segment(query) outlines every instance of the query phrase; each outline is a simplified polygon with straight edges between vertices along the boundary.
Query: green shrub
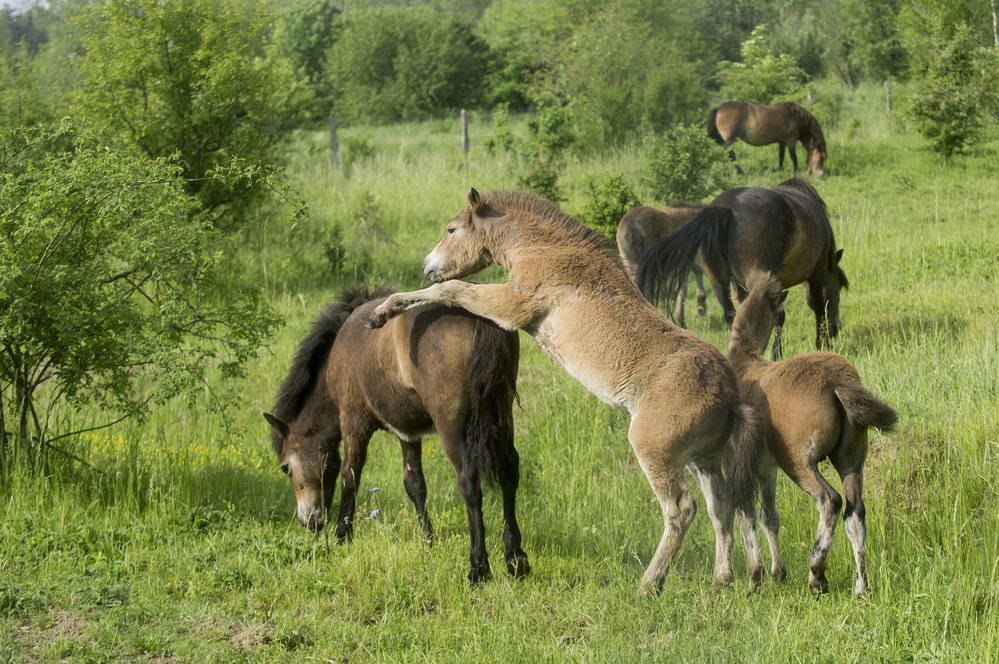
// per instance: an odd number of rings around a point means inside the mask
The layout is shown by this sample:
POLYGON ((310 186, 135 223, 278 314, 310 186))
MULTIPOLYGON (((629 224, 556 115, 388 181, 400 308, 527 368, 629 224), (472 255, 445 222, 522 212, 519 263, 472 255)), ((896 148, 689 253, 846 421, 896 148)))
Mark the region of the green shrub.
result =
POLYGON ((725 186, 729 165, 723 149, 709 138, 701 125, 677 125, 652 141, 644 170, 643 179, 656 199, 665 202, 676 199, 681 199, 696 202, 725 186))
POLYGON ((768 29, 765 24, 759 24, 741 46, 742 62, 721 62, 717 75, 723 97, 728 100, 738 100, 766 104, 781 100, 802 98, 807 75, 797 65, 793 57, 786 54, 775 54, 770 48, 768 29))
POLYGON ((607 175, 602 178, 591 178, 587 183, 588 197, 580 216, 589 226, 611 237, 615 236, 618 223, 623 215, 629 210, 641 204, 633 190, 621 175, 607 175))

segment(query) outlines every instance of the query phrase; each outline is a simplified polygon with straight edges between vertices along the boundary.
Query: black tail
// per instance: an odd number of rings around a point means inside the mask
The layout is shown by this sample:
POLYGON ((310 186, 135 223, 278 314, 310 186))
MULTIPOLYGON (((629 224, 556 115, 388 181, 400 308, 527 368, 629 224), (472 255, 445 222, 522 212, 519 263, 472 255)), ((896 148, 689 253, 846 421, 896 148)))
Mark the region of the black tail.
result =
POLYGON ((479 319, 476 324, 472 360, 469 366, 468 381, 470 404, 465 427, 467 459, 477 470, 481 478, 496 480, 501 472, 510 472, 517 468, 517 453, 514 446, 513 404, 517 397, 516 384, 519 360, 519 338, 516 332, 508 332, 485 320, 479 319))
POLYGON ((755 504, 758 473, 764 445, 763 430, 757 412, 747 403, 739 403, 734 411, 738 430, 734 437, 734 449, 726 470, 728 493, 736 510, 752 519, 755 513, 755 504))
POLYGON ((891 432, 898 420, 898 414, 886 403, 876 397, 862 385, 858 384, 847 387, 840 387, 834 391, 842 404, 850 421, 855 424, 870 428, 875 428, 883 432, 891 432))
POLYGON ((705 269, 715 272, 714 266, 725 264, 729 239, 735 219, 733 211, 729 208, 719 207, 708 207, 672 233, 654 243, 643 255, 636 271, 636 282, 645 297, 654 303, 663 305, 669 316, 674 309, 674 299, 692 267, 699 250, 703 256, 705 269))
MULTIPOLYGON (((387 296, 395 292, 389 285, 381 285, 372 291, 362 287, 344 292, 339 299, 331 304, 315 321, 310 332, 301 342, 288 374, 279 389, 273 413, 282 422, 291 422, 299 415, 305 401, 312 392, 326 364, 330 350, 339 330, 354 310, 369 301, 387 296)), ((282 442, 279 434, 276 430, 272 432, 272 443, 276 454, 280 455, 282 442)))
POLYGON ((716 119, 718 108, 712 109, 707 120, 707 132, 708 136, 720 145, 724 145, 725 141, 718 130, 716 124, 716 119))

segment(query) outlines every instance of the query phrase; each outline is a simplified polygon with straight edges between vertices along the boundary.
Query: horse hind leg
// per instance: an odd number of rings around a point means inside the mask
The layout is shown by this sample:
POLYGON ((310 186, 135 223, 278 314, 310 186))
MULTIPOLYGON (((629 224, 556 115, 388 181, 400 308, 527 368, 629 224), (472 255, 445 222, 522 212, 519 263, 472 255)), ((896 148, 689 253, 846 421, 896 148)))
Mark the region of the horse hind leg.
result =
POLYGON ((822 593, 828 592, 828 582, 825 575, 827 558, 832 544, 838 515, 842 505, 842 498, 821 474, 815 464, 810 464, 804 476, 799 478, 799 485, 812 496, 819 513, 819 521, 815 541, 809 559, 809 587, 814 591, 822 593))
POLYGON ((714 584, 726 585, 732 582, 731 558, 733 539, 733 519, 734 511, 728 498, 719 460, 695 463, 689 466, 705 499, 705 505, 714 528, 716 546, 715 551, 714 584))
POLYGON ((509 573, 516 578, 524 577, 529 573, 530 567, 527 555, 521 547, 522 537, 516 514, 516 494, 519 483, 519 456, 511 443, 506 458, 500 462, 499 475, 499 482, 502 491, 504 519, 503 536, 505 548, 505 559, 507 567, 509 573))
POLYGON ((400 438, 403 460, 404 472, 403 479, 404 487, 415 508, 422 533, 429 543, 433 541, 434 533, 431 522, 426 510, 427 487, 422 467, 422 440, 418 438, 413 440, 407 440, 400 438))
POLYGON ((470 569, 467 577, 471 583, 476 584, 491 578, 491 571, 485 545, 485 532, 482 508, 482 500, 481 479, 475 465, 467 459, 465 440, 462 434, 439 427, 438 431, 443 448, 455 471, 460 493, 465 503, 469 526, 470 546, 469 551, 470 569))
POLYGON ((850 427, 847 423, 844 427, 844 436, 839 445, 830 456, 830 460, 842 479, 844 496, 846 501, 844 516, 845 527, 852 547, 855 565, 854 595, 858 597, 866 593, 868 588, 866 553, 866 513, 862 495, 863 475, 863 464, 866 456, 867 438, 867 429, 859 426, 850 427))

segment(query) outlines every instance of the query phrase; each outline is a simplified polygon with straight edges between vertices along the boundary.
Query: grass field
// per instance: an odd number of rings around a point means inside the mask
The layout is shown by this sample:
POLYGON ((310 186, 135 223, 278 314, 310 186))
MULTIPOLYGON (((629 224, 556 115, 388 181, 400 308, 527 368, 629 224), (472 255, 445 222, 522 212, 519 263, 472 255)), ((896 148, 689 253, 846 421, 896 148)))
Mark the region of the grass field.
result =
MULTIPOLYGON (((460 207, 469 185, 485 190, 515 186, 517 165, 512 156, 488 154, 489 118, 473 118, 473 152, 466 158, 457 148, 457 122, 344 130, 343 140, 367 141, 373 155, 351 163, 349 176, 330 170, 324 134, 301 134, 290 148, 290 175, 311 209, 310 220, 293 229, 261 221, 233 249, 234 266, 257 274, 286 322, 244 380, 245 405, 230 431, 196 404, 179 403, 156 410, 147 421, 86 434, 70 448, 103 472, 77 466, 54 478, 11 477, 0 510, 0 661, 319 661, 346 662, 529 661, 994 662, 999 646, 999 141, 996 130, 972 154, 944 164, 895 118, 886 117, 875 94, 854 94, 846 116, 829 135, 828 177, 814 182, 827 201, 851 286, 840 306, 844 328, 834 347, 854 363, 868 386, 899 410, 901 424, 894 435, 872 434, 866 477, 871 595, 852 598, 852 557, 841 523, 830 559, 830 594, 816 598, 806 589, 807 561, 817 518, 810 500, 783 477, 778 494, 788 581, 780 587, 768 578, 759 593, 747 596, 744 558, 737 544, 735 585, 712 587, 713 535, 702 505, 660 597, 637 597, 638 581, 662 531, 660 511, 626 441, 627 418, 589 395, 523 335, 516 436, 523 464, 519 511, 532 573, 516 582, 503 573, 499 492, 488 490, 484 508, 495 578, 476 589, 467 585, 467 525, 451 468, 433 438, 425 446, 425 466, 438 541, 426 547, 402 484, 398 444, 387 434, 376 435, 363 480, 354 541, 345 547, 310 535, 294 521, 292 491, 274 461, 261 411, 266 410, 310 321, 346 280, 390 281, 403 288, 420 285, 419 263, 460 207), (345 272, 337 277, 328 267, 334 254, 345 272)), ((611 154, 572 159, 561 175, 569 212, 581 210, 588 176, 621 172, 641 193, 642 146, 638 144, 611 154)), ((785 353, 792 355, 811 351, 813 319, 799 287, 789 296, 785 353)), ((788 174, 775 172, 776 150, 736 146, 747 175, 731 183, 773 186, 788 174)), ((727 333, 714 300, 706 318, 687 318, 695 332, 724 349, 727 333)), ((75 415, 77 423, 103 419, 95 412, 75 415)))

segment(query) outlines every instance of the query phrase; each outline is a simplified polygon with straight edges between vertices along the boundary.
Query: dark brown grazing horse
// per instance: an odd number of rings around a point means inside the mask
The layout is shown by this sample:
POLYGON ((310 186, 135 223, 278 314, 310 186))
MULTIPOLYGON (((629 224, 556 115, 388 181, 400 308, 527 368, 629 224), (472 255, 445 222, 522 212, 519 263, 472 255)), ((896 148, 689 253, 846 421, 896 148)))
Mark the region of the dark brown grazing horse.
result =
MULTIPOLYGON (((636 267, 644 252, 651 244, 680 227, 704 208, 704 204, 695 204, 682 201, 674 201, 664 208, 657 208, 644 206, 633 208, 624 214, 618 224, 616 235, 617 246, 623 264, 629 275, 634 279, 636 267)), ((706 297, 700 265, 695 262, 692 268, 697 287, 697 300, 698 314, 703 316, 706 312, 706 297)), ((675 319, 681 327, 685 327, 684 307, 687 283, 685 278, 677 297, 675 319)))
POLYGON ((296 493, 298 521, 317 533, 324 525, 339 476, 342 493, 335 535, 340 542, 352 536, 356 494, 372 434, 381 428, 397 436, 402 446, 405 489, 415 506, 424 535, 431 540, 434 534, 426 509, 427 490, 421 463, 422 435, 435 429, 455 472, 467 512, 471 540, 469 581, 478 582, 490 576, 483 525, 481 479, 495 478, 502 489, 507 570, 514 576, 523 576, 530 571, 514 509, 519 477, 519 456, 514 446, 512 409, 515 398, 520 343, 517 335, 455 307, 433 306, 406 313, 374 333, 363 326, 376 306, 394 291, 383 286, 371 293, 360 291, 346 293, 317 319, 309 335, 302 341, 289 372, 278 393, 274 414, 264 414, 272 429, 272 442, 282 470, 287 474, 296 493), (344 442, 344 458, 341 465, 339 441, 344 442))
MULTIPOLYGON (((707 122, 707 131, 709 136, 728 150, 738 139, 752 146, 761 146, 779 143, 779 168, 783 169, 784 151, 789 150, 794 171, 798 170, 795 146, 799 140, 808 150, 808 168, 814 176, 824 175, 824 162, 827 157, 827 147, 820 125, 813 115, 795 102, 782 102, 772 105, 758 105, 745 102, 730 101, 720 105, 710 112, 707 122)), ((734 152, 729 150, 730 159, 735 160, 734 152)))
POLYGON ((776 472, 778 466, 813 499, 819 512, 819 524, 809 564, 809 587, 819 592, 827 592, 826 563, 843 499, 819 471, 819 463, 827 458, 841 477, 846 503, 843 519, 855 558, 854 594, 859 596, 867 592, 865 508, 862 495, 863 470, 868 448, 867 437, 869 427, 890 432, 899 418, 894 410, 865 388, 855 368, 844 358, 836 353, 814 352, 777 362, 767 362, 762 357, 773 321, 787 295, 780 282, 769 273, 755 273, 749 277, 749 293, 735 317, 727 356, 739 379, 741 395, 754 404, 764 420, 767 451, 760 467, 761 525, 769 543, 772 575, 779 581, 787 576, 778 545, 779 517, 775 502, 776 472))
MULTIPOLYGON (((734 281, 740 302, 744 297, 746 280, 751 271, 766 271, 776 275, 785 288, 807 282, 806 296, 816 318, 816 345, 819 349, 840 330, 839 309, 840 290, 848 287, 848 280, 839 265, 842 253, 837 247, 824 202, 815 189, 805 181, 795 177, 773 188, 737 188, 722 193, 706 208, 676 231, 654 244, 643 256, 637 272, 637 282, 644 295, 654 302, 663 302, 668 312, 676 293, 699 252, 705 272, 725 313, 729 325, 736 315, 728 285, 734 281)), ((782 311, 776 320, 773 358, 780 358, 782 351, 780 334, 784 316, 782 311)))

